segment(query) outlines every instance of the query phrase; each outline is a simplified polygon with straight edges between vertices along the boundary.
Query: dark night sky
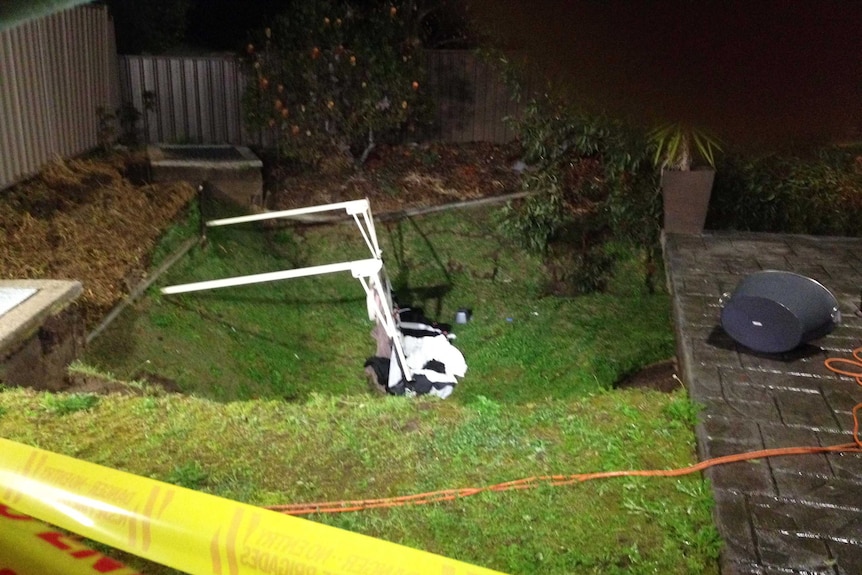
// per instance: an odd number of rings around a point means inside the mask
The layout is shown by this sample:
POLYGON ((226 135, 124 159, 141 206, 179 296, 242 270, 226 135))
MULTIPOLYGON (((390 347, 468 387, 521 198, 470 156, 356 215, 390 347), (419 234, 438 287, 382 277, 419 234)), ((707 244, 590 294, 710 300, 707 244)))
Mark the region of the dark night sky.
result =
MULTIPOLYGON (((843 137, 851 127, 862 131, 862 0, 461 0, 469 3, 481 22, 497 26, 511 45, 527 52, 532 62, 563 79, 568 96, 610 112, 653 124, 658 120, 686 121, 704 125, 723 136, 775 142, 791 139, 843 137)), ((205 40, 206 33, 216 34, 228 22, 237 37, 230 37, 230 47, 244 43, 246 27, 258 24, 263 15, 290 4, 290 0, 198 0, 191 14, 190 36, 205 40)), ((77 4, 79 0, 6 1, 2 14, 7 24, 32 13, 77 4)))
POLYGON ((476 12, 503 31, 511 46, 525 50, 533 62, 560 77, 566 77, 566 92, 581 100, 648 123, 660 119, 700 123, 728 136, 767 141, 788 138, 834 137, 846 134, 848 126, 862 128, 862 2, 822 0, 724 0, 574 0, 567 2, 547 0, 474 0, 476 12))

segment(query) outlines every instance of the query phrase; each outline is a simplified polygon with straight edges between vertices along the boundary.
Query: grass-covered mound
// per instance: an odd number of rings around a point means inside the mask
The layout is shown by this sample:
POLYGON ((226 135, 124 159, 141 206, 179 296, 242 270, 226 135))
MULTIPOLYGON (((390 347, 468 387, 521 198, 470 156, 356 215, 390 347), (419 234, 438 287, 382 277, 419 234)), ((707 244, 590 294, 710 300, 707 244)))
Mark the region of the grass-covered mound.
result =
MULTIPOLYGON (((0 436, 120 469, 258 505, 386 497, 459 487, 475 487, 544 474, 675 467, 693 462, 693 409, 682 390, 669 394, 652 391, 606 392, 576 399, 541 400, 512 406, 478 396, 468 401, 390 398, 314 396, 291 404, 277 399, 223 402, 150 390, 143 395, 57 396, 21 390, 0 392, 0 436)), ((624 573, 716 573, 717 535, 710 518, 711 496, 707 484, 697 475, 678 478, 618 478, 557 487, 483 494, 447 503, 308 517, 315 520, 515 574, 624 573)), ((122 557, 150 575, 171 571, 122 557)))

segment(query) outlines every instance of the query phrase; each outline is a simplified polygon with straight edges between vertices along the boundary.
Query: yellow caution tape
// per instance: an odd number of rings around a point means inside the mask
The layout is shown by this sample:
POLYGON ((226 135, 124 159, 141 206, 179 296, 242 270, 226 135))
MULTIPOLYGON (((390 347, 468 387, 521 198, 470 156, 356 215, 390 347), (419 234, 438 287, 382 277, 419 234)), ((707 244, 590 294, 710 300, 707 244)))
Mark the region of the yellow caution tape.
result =
POLYGON ((489 575, 498 572, 366 536, 130 474, 24 445, 0 438, 0 503, 61 528, 155 562, 195 575, 342 575, 489 575))
POLYGON ((88 547, 54 528, 4 505, 0 504, 0 575, 41 575, 52 574, 75 575, 96 575, 108 573, 112 575, 134 575, 136 571, 127 567, 122 563, 88 547))

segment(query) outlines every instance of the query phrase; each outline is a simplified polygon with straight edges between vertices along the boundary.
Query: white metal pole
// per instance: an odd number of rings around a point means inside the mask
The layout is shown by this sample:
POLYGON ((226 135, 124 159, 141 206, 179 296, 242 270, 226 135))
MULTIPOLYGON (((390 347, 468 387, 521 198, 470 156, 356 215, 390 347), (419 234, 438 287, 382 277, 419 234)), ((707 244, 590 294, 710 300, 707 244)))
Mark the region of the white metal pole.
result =
POLYGON ((362 199, 308 207, 249 215, 207 221, 206 226, 211 227, 228 225, 273 219, 304 215, 315 213, 345 209, 348 215, 353 215, 357 213, 361 213, 369 208, 369 203, 367 199, 362 199))
POLYGON ((379 298, 374 298, 374 292, 382 289, 379 278, 379 275, 376 273, 370 277, 368 282, 363 278, 359 278, 362 285, 365 290, 368 297, 371 297, 375 307, 376 315, 381 322, 386 333, 392 341, 396 356, 396 360, 399 361, 401 369, 405 379, 409 382, 413 380, 412 370, 408 367, 400 333, 395 323, 394 312, 392 309, 384 309, 383 306, 387 305, 388 299, 385 295, 381 293, 379 298))
POLYGON ((382 265, 381 259, 367 259, 338 263, 257 274, 171 286, 161 289, 163 294, 173 294, 258 283, 346 271, 351 271, 355 278, 359 275, 369 275, 368 272, 376 273, 382 265))
POLYGON ((372 257, 379 258, 381 254, 379 249, 375 246, 376 242, 372 242, 372 238, 366 230, 361 224, 357 214, 353 214, 353 218, 365 242, 371 253, 372 257))
POLYGON ((370 208, 362 213, 363 217, 370 236, 372 240, 374 248, 375 253, 378 258, 382 257, 382 251, 379 245, 379 242, 377 237, 372 215, 370 208))

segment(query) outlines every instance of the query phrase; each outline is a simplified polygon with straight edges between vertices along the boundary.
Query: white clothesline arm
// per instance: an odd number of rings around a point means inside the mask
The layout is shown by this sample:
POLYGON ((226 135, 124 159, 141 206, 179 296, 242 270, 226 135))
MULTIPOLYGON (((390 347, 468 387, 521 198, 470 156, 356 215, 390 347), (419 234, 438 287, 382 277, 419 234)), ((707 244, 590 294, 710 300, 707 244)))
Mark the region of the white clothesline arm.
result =
POLYGON ((206 221, 207 227, 212 227, 290 217, 343 209, 353 218, 372 256, 368 259, 250 275, 164 287, 161 292, 165 294, 173 294, 297 278, 346 271, 350 271, 355 278, 359 279, 369 300, 373 302, 375 316, 382 324, 386 333, 391 339, 404 376, 408 381, 412 380, 412 372, 407 365, 401 335, 396 324, 391 298, 388 292, 390 288, 388 278, 383 268, 382 253, 377 236, 368 200, 364 199, 316 206, 206 221))
POLYGON ((368 211, 362 213, 366 226, 364 228, 359 219, 358 214, 354 213, 353 218, 365 242, 371 253, 372 257, 378 258, 382 258, 382 253, 377 242, 376 234, 373 234, 374 230, 368 211))
POLYGON ((315 206, 256 214, 213 220, 206 222, 207 227, 213 227, 273 219, 283 218, 344 209, 348 215, 362 214, 369 209, 369 203, 367 199, 362 199, 315 206))
POLYGON ((382 254, 376 234, 370 210, 370 205, 368 199, 362 199, 294 209, 213 220, 206 222, 207 227, 214 227, 297 216, 344 209, 348 215, 352 216, 373 258, 381 258, 382 254), (358 218, 362 215, 362 221, 358 218))
POLYGON ((377 273, 382 268, 382 261, 378 259, 365 259, 352 261, 257 274, 171 286, 163 288, 161 292, 165 294, 173 294, 235 286, 281 280, 346 271, 350 271, 355 278, 367 277, 377 273))

